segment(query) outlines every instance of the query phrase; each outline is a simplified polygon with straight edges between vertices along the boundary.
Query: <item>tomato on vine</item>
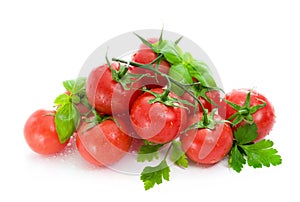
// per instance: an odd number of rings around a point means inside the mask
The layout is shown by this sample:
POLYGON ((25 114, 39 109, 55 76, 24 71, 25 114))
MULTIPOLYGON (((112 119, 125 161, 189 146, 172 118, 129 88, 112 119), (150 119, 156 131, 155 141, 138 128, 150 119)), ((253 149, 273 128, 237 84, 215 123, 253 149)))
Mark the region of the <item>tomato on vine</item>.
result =
POLYGON ((263 139, 272 129, 275 122, 275 115, 274 108, 270 101, 263 95, 254 90, 246 89, 236 89, 226 94, 225 99, 226 104, 227 102, 226 111, 226 119, 232 122, 232 124, 235 129, 247 123, 256 123, 258 130, 258 135, 255 141, 263 139))
POLYGON ((227 155, 231 148, 233 141, 233 134, 230 125, 223 121, 221 117, 212 113, 209 115, 210 119, 208 124, 203 124, 203 113, 198 113, 191 117, 188 123, 190 127, 187 131, 180 136, 180 140, 182 144, 183 151, 185 151, 187 156, 193 161, 200 164, 204 164, 209 165, 217 163, 221 160, 227 155))
POLYGON ((81 126, 78 132, 76 139, 76 145, 81 156, 87 161, 97 166, 108 166, 112 164, 117 162, 125 156, 129 150, 131 145, 132 138, 124 133, 120 130, 115 122, 109 117, 102 117, 95 113, 95 116, 81 126))
POLYGON ((132 107, 130 114, 130 118, 134 129, 139 136, 144 139, 156 143, 166 143, 171 141, 178 137, 180 131, 184 129, 186 125, 186 109, 184 109, 182 104, 175 99, 179 98, 176 95, 161 88, 157 88, 147 91, 135 100, 132 107))
MULTIPOLYGON (((125 78, 125 74, 129 76, 128 70, 129 68, 123 66, 118 63, 113 63, 111 64, 105 64, 98 67, 92 70, 87 79, 86 86, 86 92, 88 100, 91 104, 99 113, 110 114, 116 114, 121 113, 130 109, 133 102, 140 93, 141 95, 140 87, 142 86, 137 82, 133 82, 131 86, 127 89, 127 83, 123 84, 121 80, 125 78)), ((123 81, 126 82, 126 80, 123 81)))

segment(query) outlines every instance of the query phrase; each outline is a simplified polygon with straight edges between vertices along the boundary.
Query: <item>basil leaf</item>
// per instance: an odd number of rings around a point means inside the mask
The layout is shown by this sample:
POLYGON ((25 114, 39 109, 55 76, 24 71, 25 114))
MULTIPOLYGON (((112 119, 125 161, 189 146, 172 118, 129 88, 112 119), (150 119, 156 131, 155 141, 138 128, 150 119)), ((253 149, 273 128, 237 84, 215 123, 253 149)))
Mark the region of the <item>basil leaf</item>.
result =
POLYGON ((157 43, 153 44, 154 49, 156 53, 162 53, 167 61, 172 64, 177 64, 182 63, 183 53, 182 51, 176 43, 171 41, 162 41, 161 43, 157 43))
MULTIPOLYGON (((187 69, 183 64, 177 64, 179 65, 175 65, 171 66, 170 70, 169 71, 169 76, 182 84, 189 84, 193 83, 192 77, 187 69)), ((171 91, 172 91, 178 95, 181 96, 184 92, 184 90, 179 87, 175 84, 172 84, 171 87, 171 91)))
POLYGON ((82 77, 80 77, 76 79, 74 83, 74 85, 72 91, 73 94, 82 93, 84 93, 86 88, 86 78, 82 77))
POLYGON ((73 94, 76 94, 81 93, 79 94, 85 93, 86 85, 86 78, 84 77, 80 77, 75 80, 67 80, 63 82, 63 86, 64 86, 66 90, 73 94))
POLYGON ((62 105, 66 104, 70 102, 70 96, 65 93, 62 94, 55 98, 57 99, 54 100, 54 104, 57 105, 62 105))
POLYGON ((63 82, 63 87, 64 85, 65 89, 71 93, 72 93, 75 82, 75 80, 67 80, 63 82))
POLYGON ((55 120, 56 130, 58 134, 59 140, 62 143, 66 142, 73 134, 78 126, 80 121, 80 115, 79 111, 76 106, 71 103, 66 103, 68 104, 63 105, 60 107, 58 109, 55 116, 55 120))

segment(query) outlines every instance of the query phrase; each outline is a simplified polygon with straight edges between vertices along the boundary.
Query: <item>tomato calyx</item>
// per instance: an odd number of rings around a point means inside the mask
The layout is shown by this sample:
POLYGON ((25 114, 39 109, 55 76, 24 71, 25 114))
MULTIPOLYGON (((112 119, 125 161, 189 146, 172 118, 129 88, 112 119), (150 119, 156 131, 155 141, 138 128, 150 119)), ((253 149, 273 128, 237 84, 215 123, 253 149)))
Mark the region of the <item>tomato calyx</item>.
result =
POLYGON ((260 104, 252 106, 250 104, 250 99, 252 91, 253 90, 249 90, 249 91, 247 94, 244 104, 241 106, 232 102, 228 100, 224 99, 224 101, 234 109, 236 110, 236 113, 235 113, 229 117, 228 118, 228 119, 234 127, 235 126, 243 121, 245 121, 250 124, 254 123, 252 115, 260 109, 266 106, 266 102, 262 100, 258 100, 262 102, 262 104, 260 104))
POLYGON ((181 132, 183 134, 190 130, 199 129, 207 129, 214 130, 218 124, 221 124, 229 121, 221 119, 216 119, 216 113, 217 109, 213 109, 209 114, 207 109, 205 109, 207 116, 203 115, 200 121, 197 122, 189 126, 188 128, 181 132))
POLYGON ((209 103, 216 107, 218 107, 218 104, 214 101, 208 96, 207 97, 207 93, 212 91, 216 91, 224 93, 223 89, 222 89, 218 87, 211 87, 203 85, 202 82, 195 82, 191 85, 193 86, 193 90, 196 96, 199 97, 203 98, 205 100, 209 103))
POLYGON ((158 102, 163 104, 169 107, 176 107, 183 108, 189 110, 188 108, 183 105, 183 104, 187 105, 194 106, 192 103, 188 102, 188 101, 173 97, 169 96, 170 91, 171 92, 168 88, 166 89, 161 93, 154 92, 145 88, 142 89, 142 90, 154 96, 155 98, 148 100, 149 104, 152 104, 158 102))
POLYGON ((88 125, 83 132, 85 132, 91 129, 101 123, 107 120, 112 120, 114 121, 112 116, 102 115, 104 116, 99 115, 99 113, 94 109, 92 109, 93 116, 90 118, 86 118, 85 117, 84 122, 88 123, 88 125))
POLYGON ((128 63, 125 65, 118 63, 118 65, 117 67, 113 67, 110 62, 107 56, 105 57, 108 66, 112 74, 112 79, 116 82, 120 83, 122 87, 126 90, 129 90, 133 88, 133 84, 137 82, 144 77, 152 77, 148 74, 134 74, 129 72, 130 67, 128 63))

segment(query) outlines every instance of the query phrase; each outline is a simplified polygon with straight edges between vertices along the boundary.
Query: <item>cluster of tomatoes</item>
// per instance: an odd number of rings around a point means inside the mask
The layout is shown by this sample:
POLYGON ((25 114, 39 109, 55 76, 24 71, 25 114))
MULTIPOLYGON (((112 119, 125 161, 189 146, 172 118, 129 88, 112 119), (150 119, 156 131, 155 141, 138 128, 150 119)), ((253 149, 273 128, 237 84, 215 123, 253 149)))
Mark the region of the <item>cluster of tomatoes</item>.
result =
MULTIPOLYGON (((71 92, 66 92, 68 101, 74 109, 79 112, 79 120, 74 125, 73 136, 76 136, 76 145, 79 152, 86 161, 98 166, 105 166, 115 163, 133 150, 138 151, 145 141, 154 145, 162 145, 177 140, 181 142, 181 149, 190 160, 200 164, 215 164, 226 156, 232 147, 234 139, 233 131, 243 125, 251 122, 256 124, 258 135, 254 142, 261 140, 269 133, 273 126, 275 118, 273 107, 267 98, 254 90, 246 89, 237 89, 225 94, 224 98, 221 97, 222 92, 216 88, 205 88, 205 94, 196 95, 191 91, 186 91, 187 85, 177 85, 184 91, 178 94, 169 87, 173 80, 167 76, 172 65, 172 61, 162 57, 158 60, 159 54, 143 43, 139 49, 132 57, 131 63, 109 62, 92 70, 86 80, 84 93, 74 99, 71 92), (142 67, 148 64, 147 68, 142 67), (148 67, 152 67, 153 71, 148 67)), ((25 139, 32 150, 40 154, 48 155, 63 151, 68 142, 68 138, 61 142, 56 122, 57 110, 37 110, 29 117, 25 125, 24 131, 25 139)), ((158 43, 154 38, 147 41, 152 44, 158 43)), ((200 83, 199 79, 193 78, 195 86, 200 83)), ((71 124, 66 123, 66 129, 71 124)), ((57 109, 62 105, 58 104, 57 109)))

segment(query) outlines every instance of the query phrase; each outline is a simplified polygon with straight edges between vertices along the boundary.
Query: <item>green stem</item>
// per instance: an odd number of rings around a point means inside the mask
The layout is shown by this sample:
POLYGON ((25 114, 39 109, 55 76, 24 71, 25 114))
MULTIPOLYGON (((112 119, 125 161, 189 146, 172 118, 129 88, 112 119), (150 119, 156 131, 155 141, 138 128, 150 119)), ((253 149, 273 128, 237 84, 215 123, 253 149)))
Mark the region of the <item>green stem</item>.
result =
POLYGON ((166 89, 165 89, 163 93, 160 98, 161 98, 162 101, 166 101, 168 96, 170 92, 170 89, 168 88, 166 89))
POLYGON ((120 59, 116 58, 112 58, 112 61, 114 61, 131 65, 137 67, 149 70, 160 75, 164 77, 169 81, 173 83, 186 92, 196 100, 199 104, 203 112, 204 120, 204 124, 207 125, 209 124, 208 117, 208 112, 204 107, 201 101, 191 92, 186 88, 184 84, 182 84, 168 75, 159 71, 158 69, 154 68, 153 68, 151 64, 142 64, 131 61, 130 62, 120 59))
POLYGON ((130 68, 124 68, 119 74, 118 76, 120 80, 125 74, 126 74, 129 69, 130 68))

